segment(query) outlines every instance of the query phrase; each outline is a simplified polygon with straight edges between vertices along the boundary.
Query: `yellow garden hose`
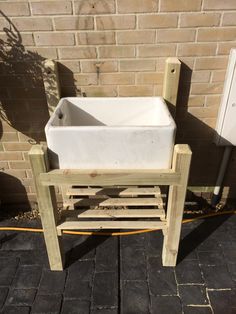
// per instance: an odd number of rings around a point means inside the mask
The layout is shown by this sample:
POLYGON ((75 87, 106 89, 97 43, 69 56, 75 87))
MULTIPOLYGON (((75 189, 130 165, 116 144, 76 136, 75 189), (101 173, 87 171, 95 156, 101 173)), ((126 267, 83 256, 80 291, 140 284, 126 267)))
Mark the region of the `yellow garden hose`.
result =
MULTIPOLYGON (((86 235, 107 236, 121 236, 139 234, 143 233, 152 232, 161 229, 147 229, 143 230, 139 230, 124 232, 89 232, 75 231, 63 230, 62 232, 63 234, 78 235, 86 235)), ((183 223, 187 223, 195 221, 201 219, 208 218, 221 215, 234 214, 236 214, 236 210, 232 210, 230 211, 226 211, 213 213, 200 216, 196 217, 197 218, 185 219, 181 222, 183 223)), ((0 231, 15 231, 36 232, 43 232, 43 229, 39 228, 34 228, 14 227, 0 227, 0 231)))

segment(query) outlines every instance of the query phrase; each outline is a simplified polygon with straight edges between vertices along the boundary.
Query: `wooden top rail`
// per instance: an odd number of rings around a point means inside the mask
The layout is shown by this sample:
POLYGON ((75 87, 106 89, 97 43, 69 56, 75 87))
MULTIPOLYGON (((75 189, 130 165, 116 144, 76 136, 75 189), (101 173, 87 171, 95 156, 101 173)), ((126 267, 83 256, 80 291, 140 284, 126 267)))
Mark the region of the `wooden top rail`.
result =
POLYGON ((52 170, 46 173, 41 173, 39 178, 42 185, 46 186, 63 185, 77 185, 100 186, 125 185, 179 185, 181 180, 181 176, 179 172, 175 172, 175 171, 171 169, 151 170, 119 170, 115 169, 105 170, 71 170, 55 169, 57 170, 52 170))

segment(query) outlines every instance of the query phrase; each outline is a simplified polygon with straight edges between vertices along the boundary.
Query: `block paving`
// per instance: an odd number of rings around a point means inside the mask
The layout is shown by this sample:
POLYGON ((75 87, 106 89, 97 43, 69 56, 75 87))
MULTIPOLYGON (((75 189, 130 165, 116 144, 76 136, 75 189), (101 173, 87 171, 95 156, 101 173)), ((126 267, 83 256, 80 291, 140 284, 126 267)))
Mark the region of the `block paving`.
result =
MULTIPOLYGON (((1 231, 0 236, 0 313, 35 314, 79 313, 84 314, 157 314, 161 313, 192 314, 231 314, 236 312, 236 216, 229 216, 225 215, 205 220, 201 220, 183 225, 178 261, 178 265, 174 268, 161 267, 161 253, 163 237, 161 231, 118 237, 63 235, 63 242, 66 255, 66 264, 64 272, 50 272, 43 236, 39 233, 31 233, 12 231, 1 231)), ((1 221, 1 226, 15 225, 19 226, 40 227, 40 222, 36 220, 15 222, 11 220, 1 221)))

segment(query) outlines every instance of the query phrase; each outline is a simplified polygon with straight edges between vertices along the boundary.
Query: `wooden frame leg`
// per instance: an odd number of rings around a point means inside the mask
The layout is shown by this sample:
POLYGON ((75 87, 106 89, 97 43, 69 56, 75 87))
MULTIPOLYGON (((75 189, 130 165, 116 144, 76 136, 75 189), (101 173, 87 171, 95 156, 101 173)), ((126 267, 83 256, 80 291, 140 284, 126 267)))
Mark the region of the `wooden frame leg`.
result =
POLYGON ((181 229, 184 206, 185 199, 186 195, 187 186, 192 153, 188 145, 175 145, 173 159, 173 164, 172 166, 173 170, 181 173, 181 181, 180 185, 170 186, 169 194, 168 198, 167 215, 167 229, 164 236, 164 241, 163 245, 162 258, 163 266, 175 266, 176 264, 179 244, 181 229))
POLYGON ((29 156, 34 178, 35 182, 38 203, 44 234, 45 241, 51 270, 63 270, 63 260, 61 248, 60 240, 58 236, 56 227, 57 217, 57 211, 56 202, 55 191, 54 187, 50 186, 43 186, 39 179, 39 174, 48 171, 48 162, 46 149, 41 145, 33 145, 29 153, 29 156))

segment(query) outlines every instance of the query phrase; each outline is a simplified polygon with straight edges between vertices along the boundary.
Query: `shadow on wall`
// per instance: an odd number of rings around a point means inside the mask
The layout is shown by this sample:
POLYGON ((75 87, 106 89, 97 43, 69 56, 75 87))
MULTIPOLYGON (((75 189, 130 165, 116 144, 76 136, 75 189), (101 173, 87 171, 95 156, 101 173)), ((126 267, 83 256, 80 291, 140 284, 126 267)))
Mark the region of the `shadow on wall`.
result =
MULTIPOLYGON (((214 187, 217 178, 218 172, 224 151, 224 147, 215 145, 214 140, 216 133, 215 129, 211 127, 188 112, 188 108, 191 83, 192 71, 187 65, 182 62, 181 67, 180 81, 177 105, 176 110, 176 120, 177 128, 176 143, 185 143, 189 144, 193 152, 189 182, 189 186, 192 186, 196 191, 196 188, 200 188, 204 190, 204 187, 214 187)), ((227 199, 236 199, 236 185, 233 186, 233 174, 235 171, 235 155, 232 154, 225 180, 224 185, 228 187, 227 199)), ((206 201, 200 197, 197 196, 202 193, 196 193, 192 195, 194 199, 203 204, 203 206, 208 205, 206 201)), ((198 103, 199 108, 195 108, 200 111, 204 111, 204 103, 198 103)), ((210 109, 209 106, 206 110, 210 109)), ((189 190, 189 196, 191 193, 189 190)))
MULTIPOLYGON (((5 19, 4 36, 0 36, 0 57, 1 61, 0 66, 0 116, 2 123, 0 123, 0 137, 4 143, 4 133, 19 131, 20 141, 27 141, 33 144, 45 139, 44 134, 44 128, 45 124, 48 119, 48 113, 42 77, 46 70, 43 65, 44 57, 40 56, 37 52, 28 51, 23 45, 23 41, 25 34, 21 35, 15 26, 3 12, 0 12, 1 16, 5 19)), ((192 72, 188 66, 182 63, 179 93, 176 117, 178 130, 177 137, 177 143, 189 143, 193 151, 193 158, 189 185, 195 187, 214 186, 216 181, 217 173, 221 160, 224 148, 218 147, 213 143, 214 129, 192 115, 188 111, 188 103, 192 72)), ((63 89, 62 96, 74 96, 79 95, 80 91, 76 85, 73 72, 69 70, 66 63, 59 63, 59 69, 60 77, 64 78, 67 84, 63 89)), ((8 185, 8 193, 12 193, 21 181, 15 179, 15 185, 13 178, 2 170, 3 176, 2 183, 8 185), (11 184, 7 184, 8 180, 11 184)), ((98 74, 98 85, 99 83, 99 75, 96 65, 102 63, 103 60, 96 60, 91 71, 98 74)), ((96 45, 93 37, 86 37, 81 44, 84 45, 92 43, 96 45)), ((83 14, 83 5, 86 9, 87 2, 82 1, 77 14, 83 14)), ((236 197, 235 189, 231 187, 229 197, 236 197)), ((230 167, 235 167, 234 157, 232 158, 230 167)), ((23 185, 20 193, 26 195, 26 191, 23 185)), ((228 176, 228 182, 233 182, 232 177, 228 176)), ((53 84, 48 76, 48 85, 53 84)), ((99 38, 98 40, 102 42, 108 39, 99 38)), ((101 2, 99 1, 95 4, 101 6, 101 2)), ((77 24, 77 28, 80 29, 79 24, 79 18, 77 24)), ((114 24, 111 17, 110 25, 114 24)), ((93 7, 90 12, 93 13, 93 7)), ((102 71, 102 65, 99 69, 102 71)), ((53 92, 51 97, 54 97, 53 92)))
MULTIPOLYGON (((10 153, 18 149, 12 147, 8 149, 9 145, 19 145, 18 141, 29 144, 33 145, 41 141, 45 141, 44 127, 49 117, 44 88, 43 76, 47 78, 45 82, 49 87, 54 83, 49 75, 47 75, 47 70, 44 66, 44 60, 46 59, 36 52, 27 50, 23 44, 24 40, 30 40, 27 34, 21 35, 16 27, 4 13, 0 10, 0 16, 4 21, 5 26, 1 31, 5 33, 0 36, 0 141, 4 144, 0 144, 0 149, 10 153), (10 139, 9 136, 15 136, 10 139), (16 132, 19 132, 17 136, 16 132)), ((18 180, 14 175, 14 171, 8 170, 8 165, 5 166, 3 161, 0 171, 0 180, 1 184, 0 193, 0 198, 3 208, 6 201, 9 209, 9 203, 16 203, 19 208, 22 206, 29 210, 30 206, 27 193, 29 193, 28 188, 31 184, 32 179, 28 178, 18 180)), ((71 71, 63 65, 63 72, 68 73, 71 77, 71 71)), ((53 90, 48 96, 52 101, 55 96, 53 90)), ((23 168, 15 171, 24 172, 23 168)), ((27 154, 28 145, 24 150, 27 154)), ((8 158, 6 153, 5 159, 6 163, 8 158)), ((73 85, 72 79, 70 84, 73 85)))

